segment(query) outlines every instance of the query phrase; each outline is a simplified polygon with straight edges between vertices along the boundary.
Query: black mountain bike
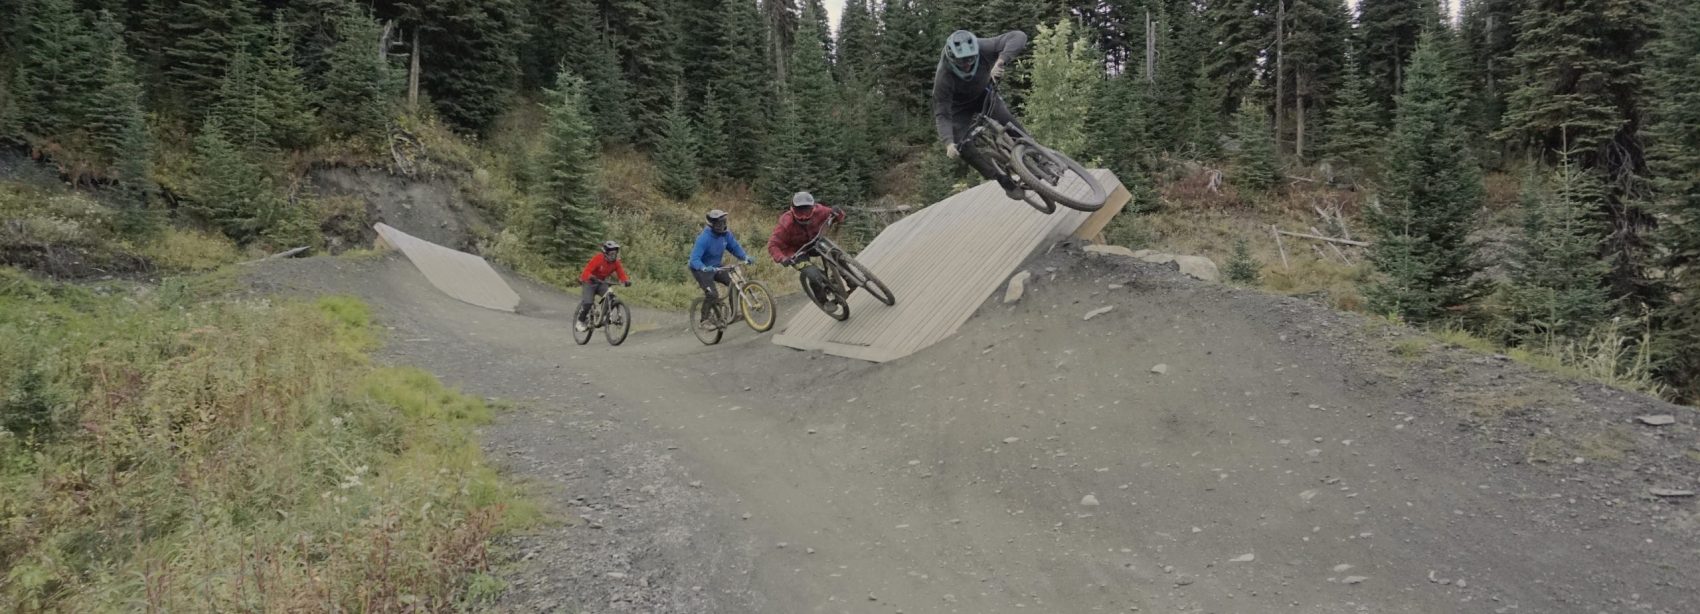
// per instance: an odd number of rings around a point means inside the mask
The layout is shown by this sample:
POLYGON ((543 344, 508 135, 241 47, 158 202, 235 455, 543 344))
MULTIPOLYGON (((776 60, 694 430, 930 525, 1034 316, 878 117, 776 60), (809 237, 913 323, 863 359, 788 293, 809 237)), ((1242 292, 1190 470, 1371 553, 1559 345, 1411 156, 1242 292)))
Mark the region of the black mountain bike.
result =
POLYGON ((629 334, 632 319, 631 310, 616 295, 611 286, 605 293, 596 297, 585 322, 586 326, 584 331, 574 330, 574 338, 577 344, 584 345, 589 342, 596 329, 603 329, 607 341, 614 346, 622 344, 629 334))
POLYGON ((1103 208, 1109 193, 1085 168, 1064 154, 1042 146, 1023 130, 1013 124, 1004 124, 989 116, 990 106, 997 96, 995 87, 987 86, 985 107, 971 119, 969 134, 957 144, 959 149, 965 149, 971 144, 1003 173, 1012 177, 1028 193, 1024 199, 1029 205, 1046 214, 1054 212, 1057 204, 1077 210, 1090 212, 1103 208), (1089 189, 1089 194, 1077 197, 1066 193, 1059 187, 1070 174, 1079 178, 1089 189))
POLYGON ((827 232, 833 224, 829 217, 817 236, 796 253, 819 256, 823 266, 809 266, 807 261, 799 261, 794 266, 800 271, 803 290, 810 300, 825 313, 836 320, 843 321, 849 318, 848 296, 857 288, 866 289, 871 296, 888 306, 895 305, 896 298, 889 288, 868 269, 829 238, 827 232))
POLYGON ((726 294, 710 308, 710 318, 707 322, 702 319, 702 308, 706 297, 696 299, 690 306, 687 315, 691 329, 698 339, 706 345, 714 345, 720 341, 726 328, 734 322, 734 318, 741 315, 743 320, 757 333, 769 331, 775 323, 776 305, 765 283, 748 278, 740 265, 719 267, 719 271, 728 272, 732 282, 726 294))

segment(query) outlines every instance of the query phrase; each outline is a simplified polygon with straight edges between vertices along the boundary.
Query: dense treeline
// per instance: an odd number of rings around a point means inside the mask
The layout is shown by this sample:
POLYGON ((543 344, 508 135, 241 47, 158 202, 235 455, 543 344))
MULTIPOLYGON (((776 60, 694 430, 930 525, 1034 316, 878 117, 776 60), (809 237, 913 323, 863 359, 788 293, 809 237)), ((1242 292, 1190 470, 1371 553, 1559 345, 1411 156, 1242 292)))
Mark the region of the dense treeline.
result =
POLYGON ((1438 322, 1492 332, 1508 342, 1547 346, 1583 343, 1616 323, 1652 332, 1632 347, 1655 356, 1663 381, 1694 399, 1700 388, 1700 51, 1700 6, 1685 0, 1465 0, 1461 14, 1451 15, 1435 0, 1304 0, 847 0, 835 33, 819 0, 170 0, 0 0, 4 34, 0 132, 57 162, 72 178, 110 184, 141 230, 165 200, 245 241, 301 227, 271 189, 280 157, 330 143, 385 143, 401 114, 431 113, 468 136, 482 135, 511 107, 542 102, 548 109, 536 196, 544 209, 519 222, 538 247, 565 261, 590 246, 598 205, 587 187, 599 146, 633 147, 660 160, 665 192, 683 200, 706 182, 743 182, 769 203, 800 187, 840 205, 870 200, 881 172, 921 151, 924 193, 936 195, 952 173, 931 142, 929 92, 941 40, 958 27, 989 35, 1020 28, 1035 45, 1004 88, 1043 139, 1116 170, 1141 199, 1152 199, 1155 172, 1180 159, 1227 164, 1229 181, 1253 196, 1279 194, 1286 174, 1315 169, 1373 193, 1365 218, 1377 233, 1367 292, 1374 310, 1420 323, 1438 322), (1526 176, 1518 237, 1497 286, 1489 283, 1475 238, 1482 223, 1484 172, 1526 176), (199 166, 196 180, 159 189, 152 166, 169 147, 187 148, 199 166))

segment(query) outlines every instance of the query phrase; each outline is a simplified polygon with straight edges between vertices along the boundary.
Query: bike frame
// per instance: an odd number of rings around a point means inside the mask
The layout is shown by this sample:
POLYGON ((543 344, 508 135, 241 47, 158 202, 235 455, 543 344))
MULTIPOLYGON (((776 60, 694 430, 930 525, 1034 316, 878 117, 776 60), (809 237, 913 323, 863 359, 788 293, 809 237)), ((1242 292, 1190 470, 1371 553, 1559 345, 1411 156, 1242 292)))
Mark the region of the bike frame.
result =
MULTIPOLYGON (((838 290, 844 290, 842 269, 844 266, 841 259, 846 252, 827 236, 834 222, 829 218, 817 235, 797 251, 798 254, 808 253, 820 257, 827 266, 822 266, 823 272, 829 282, 835 284, 838 290)), ((810 264, 806 260, 795 263, 792 267, 801 272, 810 264)))

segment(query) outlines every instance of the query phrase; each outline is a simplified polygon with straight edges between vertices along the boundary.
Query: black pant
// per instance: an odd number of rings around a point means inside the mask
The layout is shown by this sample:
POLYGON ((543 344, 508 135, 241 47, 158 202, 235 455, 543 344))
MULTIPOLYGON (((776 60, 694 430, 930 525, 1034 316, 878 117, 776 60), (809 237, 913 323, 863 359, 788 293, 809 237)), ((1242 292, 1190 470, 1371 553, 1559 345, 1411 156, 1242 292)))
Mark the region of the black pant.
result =
POLYGON ((703 271, 692 269, 692 275, 704 292, 706 298, 702 310, 702 317, 707 320, 712 313, 712 306, 720 300, 717 283, 728 286, 732 283, 729 273, 725 271, 703 271))
MULTIPOLYGON (((979 149, 973 141, 960 145, 961 158, 985 178, 1003 181, 1008 180, 979 149)), ((1002 123, 1013 126, 1025 132, 1024 126, 1010 111, 1000 96, 994 93, 988 93, 991 99, 985 111, 986 116, 1002 123)), ((952 118, 956 134, 966 136, 971 129, 974 112, 952 118)))
POLYGON ((581 294, 581 301, 578 312, 576 317, 578 321, 585 321, 590 311, 595 297, 606 293, 610 285, 604 280, 593 280, 582 285, 581 294))

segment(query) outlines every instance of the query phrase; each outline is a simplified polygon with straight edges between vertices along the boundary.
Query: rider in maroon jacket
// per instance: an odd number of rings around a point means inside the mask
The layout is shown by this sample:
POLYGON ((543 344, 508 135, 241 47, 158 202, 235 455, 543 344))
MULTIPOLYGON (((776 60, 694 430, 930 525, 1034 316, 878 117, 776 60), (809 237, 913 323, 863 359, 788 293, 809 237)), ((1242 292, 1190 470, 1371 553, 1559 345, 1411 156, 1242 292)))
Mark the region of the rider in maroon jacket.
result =
POLYGON ((809 192, 797 192, 792 199, 792 208, 782 215, 768 242, 768 250, 773 259, 781 265, 790 266, 806 260, 811 254, 797 252, 818 235, 828 220, 841 221, 845 219, 845 212, 817 203, 809 192))

